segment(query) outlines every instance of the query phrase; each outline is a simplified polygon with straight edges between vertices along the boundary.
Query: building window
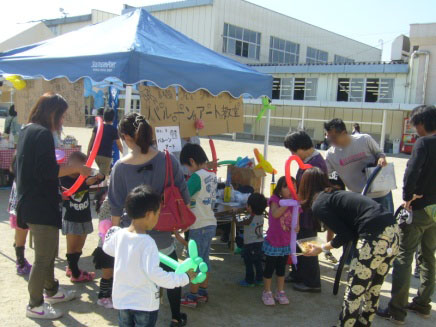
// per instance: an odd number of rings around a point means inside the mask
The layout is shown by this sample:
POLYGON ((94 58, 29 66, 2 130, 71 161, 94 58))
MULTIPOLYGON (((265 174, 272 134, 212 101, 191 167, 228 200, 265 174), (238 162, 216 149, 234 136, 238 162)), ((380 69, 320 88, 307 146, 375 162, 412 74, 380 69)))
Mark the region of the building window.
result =
POLYGON ((368 102, 391 103, 393 102, 394 79, 386 79, 370 78, 366 79, 362 78, 339 78, 338 82, 337 101, 354 102, 368 102))
POLYGON ((291 100, 316 100, 317 94, 317 78, 274 78, 273 83, 272 99, 291 100))
POLYGON ((334 63, 338 64, 349 63, 354 63, 355 61, 356 60, 352 59, 338 55, 334 55, 334 63))
POLYGON ((300 46, 299 44, 288 41, 271 36, 270 40, 269 63, 280 64, 298 64, 299 60, 299 54, 300 46))
POLYGON ((306 62, 307 63, 309 64, 326 63, 328 62, 328 52, 327 52, 317 49, 309 47, 307 47, 306 62))
POLYGON ((273 81, 272 95, 272 99, 280 99, 281 81, 281 79, 279 78, 274 78, 273 81))
POLYGON ((223 52, 247 58, 259 60, 260 52, 260 41, 261 33, 256 32, 246 29, 225 23, 224 22, 223 45, 223 52))

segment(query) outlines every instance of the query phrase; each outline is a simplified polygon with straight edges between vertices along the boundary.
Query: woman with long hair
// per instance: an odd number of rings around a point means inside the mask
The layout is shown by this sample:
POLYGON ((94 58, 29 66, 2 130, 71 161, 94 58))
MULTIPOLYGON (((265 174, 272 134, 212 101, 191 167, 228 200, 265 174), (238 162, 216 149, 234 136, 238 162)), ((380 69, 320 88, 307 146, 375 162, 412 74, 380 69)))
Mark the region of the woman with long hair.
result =
MULTIPOLYGON (((131 113, 123 117, 119 124, 118 129, 121 138, 125 141, 131 152, 116 163, 112 170, 108 195, 112 218, 113 225, 128 226, 130 223, 129 217, 123 216, 125 200, 129 192, 134 188, 143 184, 150 186, 156 194, 162 194, 165 187, 166 163, 165 154, 152 147, 153 143, 153 132, 151 127, 142 115, 131 113)), ((172 320, 170 326, 177 327, 186 325, 187 316, 180 312, 181 288, 167 289, 167 294, 171 309, 172 315, 172 320)), ((177 261, 177 257, 171 232, 165 232, 151 231, 149 234, 155 241, 160 252, 169 256, 177 261)), ((177 159, 171 155, 175 186, 179 188, 186 204, 190 201, 189 193, 185 180, 183 172, 177 159)), ((162 265, 163 270, 171 271, 169 267, 162 265)))
POLYGON ((63 313, 50 305, 71 300, 75 297, 73 292, 69 292, 59 288, 59 283, 54 277, 54 263, 59 243, 59 230, 62 226, 61 205, 61 200, 59 184, 59 177, 77 173, 87 176, 91 173, 91 169, 85 166, 59 166, 56 161, 53 132, 61 130, 65 113, 69 107, 62 95, 51 93, 44 93, 30 112, 28 124, 22 128, 17 148, 15 169, 16 173, 17 197, 17 226, 23 229, 29 228, 33 236, 35 257, 28 284, 30 299, 26 312, 27 317, 39 319, 58 319, 63 313))
POLYGON ((343 246, 348 242, 359 242, 356 255, 351 264, 348 283, 341 312, 339 318, 338 326, 370 326, 374 317, 378 304, 380 290, 386 276, 399 250, 399 228, 392 213, 388 212, 379 204, 373 200, 357 193, 338 190, 330 187, 326 174, 316 167, 305 171, 302 178, 298 192, 302 208, 311 208, 314 216, 321 221, 337 235, 330 242, 320 245, 309 243, 304 255, 309 256, 316 256, 323 252, 343 246))

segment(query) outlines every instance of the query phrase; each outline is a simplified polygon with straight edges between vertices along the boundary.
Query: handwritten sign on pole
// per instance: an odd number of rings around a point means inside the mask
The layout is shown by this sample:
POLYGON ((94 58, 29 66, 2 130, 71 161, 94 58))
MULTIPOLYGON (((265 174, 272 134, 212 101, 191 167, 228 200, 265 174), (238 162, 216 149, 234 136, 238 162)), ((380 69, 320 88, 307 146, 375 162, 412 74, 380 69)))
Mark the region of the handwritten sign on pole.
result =
POLYGON ((156 139, 158 150, 161 151, 167 150, 172 153, 173 152, 180 152, 182 149, 181 144, 181 140, 179 126, 165 126, 161 127, 156 127, 155 130, 156 139))
POLYGON ((84 110, 85 102, 83 94, 83 79, 71 84, 66 78, 61 78, 48 81, 42 79, 34 80, 26 80, 26 88, 15 91, 14 98, 15 108, 18 115, 18 121, 22 124, 27 122, 31 110, 37 102, 40 96, 47 92, 58 93, 64 97, 68 104, 68 109, 66 112, 64 119, 64 126, 71 127, 85 127, 85 114, 84 110))
POLYGON ((243 130, 243 105, 241 97, 236 99, 227 93, 223 93, 215 97, 203 89, 191 94, 179 87, 177 95, 175 88, 162 89, 151 86, 139 86, 141 102, 141 112, 153 127, 160 126, 179 126, 181 137, 188 137, 198 135, 202 136, 238 132, 243 130), (197 131, 195 127, 195 120, 201 119, 204 123, 204 128, 197 131))

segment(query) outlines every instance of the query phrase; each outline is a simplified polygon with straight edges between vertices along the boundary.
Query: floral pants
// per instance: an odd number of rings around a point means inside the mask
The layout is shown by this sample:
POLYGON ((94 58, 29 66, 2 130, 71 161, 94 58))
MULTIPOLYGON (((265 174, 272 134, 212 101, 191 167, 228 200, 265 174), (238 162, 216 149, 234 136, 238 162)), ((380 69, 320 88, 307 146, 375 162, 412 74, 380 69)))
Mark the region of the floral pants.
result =
POLYGON ((360 241, 357 250, 357 254, 351 263, 348 281, 348 287, 346 288, 342 310, 339 319, 338 326, 345 326, 349 327, 354 326, 370 326, 374 318, 378 306, 380 291, 385 278, 393 262, 399 251, 399 228, 397 224, 387 227, 379 236, 374 239, 368 240, 364 239, 360 241))

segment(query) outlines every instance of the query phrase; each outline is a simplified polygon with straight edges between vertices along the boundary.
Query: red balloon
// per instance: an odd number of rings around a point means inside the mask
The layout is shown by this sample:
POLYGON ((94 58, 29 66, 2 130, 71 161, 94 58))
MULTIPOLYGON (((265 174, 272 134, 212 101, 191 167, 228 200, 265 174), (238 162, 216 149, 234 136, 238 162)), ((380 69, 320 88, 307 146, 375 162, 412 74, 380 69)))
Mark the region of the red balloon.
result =
MULTIPOLYGON (((101 143, 103 132, 103 121, 101 117, 96 117, 97 123, 97 131, 93 146, 90 154, 85 165, 90 168, 91 168, 97 155, 101 143)), ((74 194, 80 187, 85 180, 84 176, 80 175, 79 177, 71 187, 67 190, 63 192, 63 195, 68 197, 74 194)))
POLYGON ((287 185, 291 193, 293 198, 298 201, 298 196, 293 184, 290 170, 292 161, 296 161, 298 164, 299 168, 305 170, 313 167, 309 164, 305 164, 301 159, 301 158, 296 155, 291 155, 287 160, 285 164, 285 174, 287 185))
POLYGON ((212 172, 216 174, 217 172, 217 156, 215 146, 213 141, 209 136, 209 142, 212 154, 212 159, 215 164, 215 167, 212 169, 206 171, 212 172))

